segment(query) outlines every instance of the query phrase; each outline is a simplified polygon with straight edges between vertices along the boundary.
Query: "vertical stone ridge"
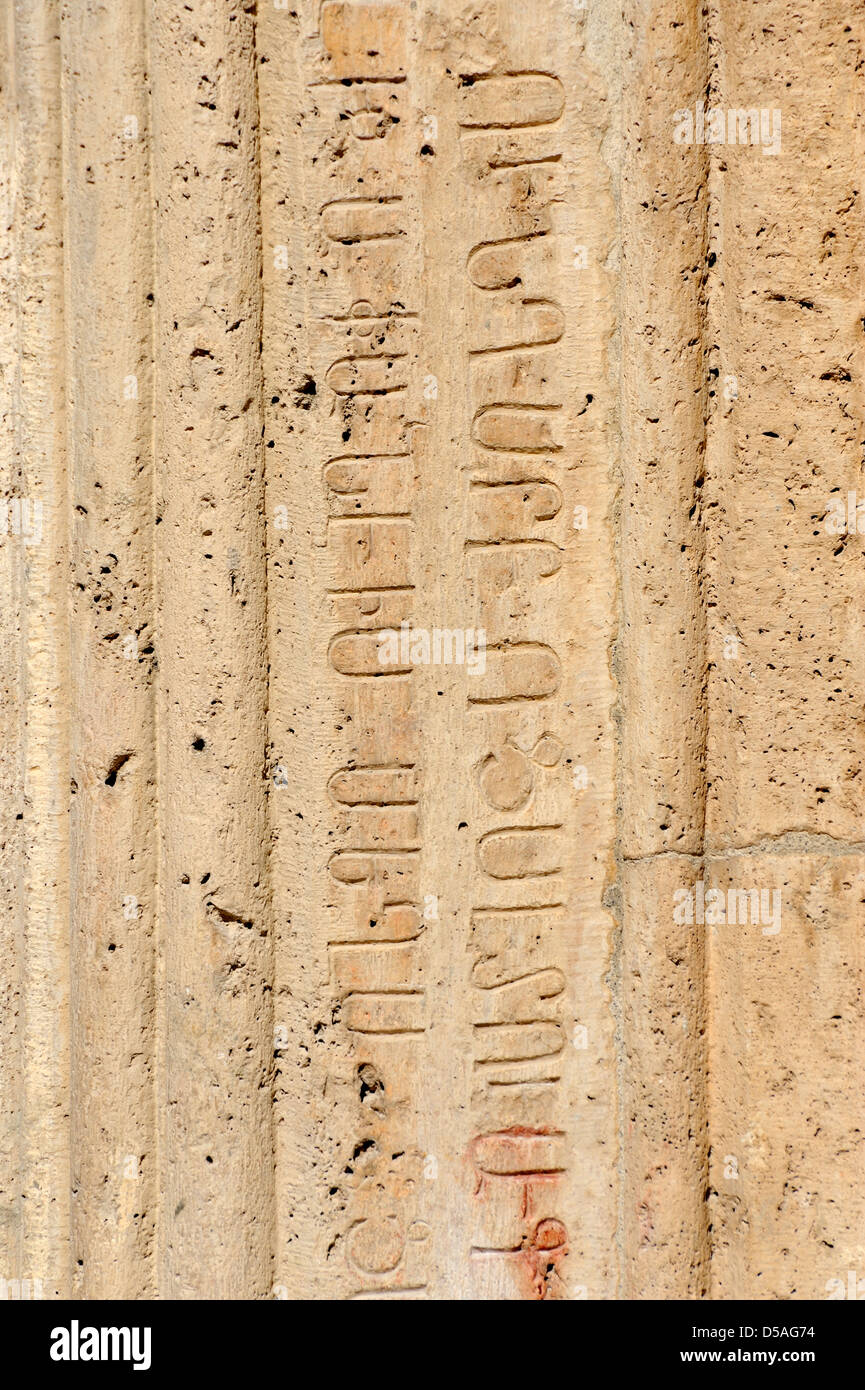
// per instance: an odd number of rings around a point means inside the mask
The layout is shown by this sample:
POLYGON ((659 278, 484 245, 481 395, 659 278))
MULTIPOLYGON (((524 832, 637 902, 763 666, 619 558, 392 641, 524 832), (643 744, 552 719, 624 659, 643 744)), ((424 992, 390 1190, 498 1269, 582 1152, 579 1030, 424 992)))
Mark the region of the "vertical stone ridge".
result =
POLYGON ((271 676, 272 672, 270 567, 268 561, 267 462, 272 453, 273 437, 267 428, 265 363, 263 183, 262 148, 262 107, 259 74, 259 34, 260 17, 257 5, 247 7, 252 27, 250 58, 254 119, 254 199, 256 225, 255 240, 257 263, 256 299, 258 328, 257 361, 258 414, 261 421, 261 479, 258 496, 259 530, 256 561, 262 593, 262 630, 260 647, 264 662, 263 703, 261 726, 261 775, 264 786, 264 844, 262 862, 265 879, 266 911, 269 939, 263 983, 267 1004, 267 1029, 263 1041, 267 1078, 267 1125, 263 1139, 269 1171, 268 1184, 268 1241, 265 1252, 269 1281, 259 1296, 266 1298, 278 1296, 276 1277, 281 1228, 278 1194, 275 1097, 277 1081, 275 1008, 277 933, 273 875, 273 830, 270 812, 270 724, 271 676))
POLYGON ((322 675, 314 669, 317 607, 312 598, 312 567, 322 522, 317 513, 320 461, 316 456, 314 433, 322 389, 310 369, 308 225, 315 212, 308 202, 306 169, 299 131, 303 106, 301 30, 310 16, 266 5, 256 20, 257 75, 261 118, 260 144, 263 301, 263 391, 266 438, 274 443, 265 456, 269 669, 268 744, 269 814, 274 933, 274 1096, 276 1220, 275 1296, 308 1299, 329 1294, 315 1177, 316 1149, 321 1140, 322 1109, 317 1097, 324 1088, 321 1037, 327 1015, 320 979, 317 912, 309 877, 324 837, 317 763, 324 740, 322 675))
POLYGON ((157 268, 156 425, 160 792, 161 955, 164 978, 161 1181, 163 1185, 159 1289, 164 1297, 266 1298, 273 1283, 272 965, 265 768, 267 659, 264 562, 260 347, 261 319, 253 22, 240 0, 219 7, 201 0, 179 11, 166 0, 154 0, 151 11, 157 268))
MULTIPOLYGON (((724 150, 711 146, 707 150, 708 235, 707 240, 706 305, 710 398, 707 404, 705 509, 715 524, 706 530, 704 556, 704 617, 707 654, 706 687, 706 737, 705 754, 706 792, 699 878, 705 895, 707 861, 705 855, 716 848, 712 835, 712 797, 717 795, 713 788, 712 750, 715 731, 712 700, 715 671, 724 665, 726 650, 725 636, 717 620, 717 587, 713 570, 712 535, 717 533, 722 519, 718 505, 723 492, 721 459, 729 446, 729 416, 734 404, 727 389, 725 324, 723 204, 724 184, 722 173, 724 150)), ((717 1245, 722 1238, 718 1216, 724 1207, 722 1175, 727 1161, 719 1157, 718 1144, 724 1152, 723 1127, 718 1100, 721 1090, 715 1072, 731 1040, 724 1036, 729 1024, 723 1008, 715 1007, 718 984, 717 928, 702 926, 692 928, 705 934, 704 974, 706 995, 707 1041, 705 1056, 705 1085, 709 1138, 706 1177, 706 1210, 710 1234, 706 1297, 712 1297, 716 1276, 717 1245)), ((705 10, 707 53, 706 107, 712 106, 721 100, 723 56, 720 0, 708 0, 705 10)))
POLYGON ((72 1002, 71 1117, 73 1180, 73 1290, 76 1297, 137 1299, 154 1293, 152 1254, 156 1179, 154 1143, 154 780, 152 550, 151 218, 142 0, 106 7, 88 0, 62 15, 65 214, 67 386, 71 553, 71 998, 72 1002), (114 55, 106 72, 105 53, 114 55))
MULTIPOLYGON (((4 1198, 0 1216, 0 1264, 9 1277, 20 1277, 20 1216, 19 1201, 20 1165, 18 1123, 21 1059, 19 1015, 21 1004, 21 912, 20 889, 23 822, 18 817, 23 804, 23 738, 20 612, 21 572, 18 549, 6 543, 0 545, 0 585, 8 600, 0 606, 0 775, 5 793, 0 801, 0 893, 3 897, 0 924, 0 956, 4 963, 0 991, 0 1192, 4 1198)), ((14 208, 14 59, 11 6, 0 16, 0 311, 0 500, 6 519, 18 472, 16 424, 17 378, 17 265, 14 208)))
POLYGON ((153 787, 152 810, 152 831, 154 838, 151 891, 153 995, 151 1108, 152 1112, 153 1184, 150 1196, 152 1207, 152 1278, 155 1296, 159 1297, 163 1233, 162 1212, 163 1194, 162 1173, 164 1130, 160 1109, 166 1031, 164 1027, 165 1007, 164 957, 162 949, 162 857, 161 853, 162 835, 160 703, 158 696, 157 610, 158 586, 156 567, 156 529, 158 481, 156 465, 156 303, 157 281, 156 243, 156 186, 154 152, 152 44, 151 38, 152 8, 148 0, 142 0, 141 18, 145 81, 142 99, 146 100, 148 133, 146 178, 149 197, 150 236, 148 273, 153 298, 149 335, 150 397, 149 428, 146 440, 150 461, 149 514, 149 569, 151 580, 152 641, 155 668, 152 693, 153 787))
POLYGON ((863 1054, 861 915, 865 861, 859 853, 825 855, 816 836, 833 836, 838 848, 861 841, 864 738, 859 712, 865 700, 861 573, 863 396, 862 261, 865 233, 861 198, 864 8, 834 0, 800 12, 777 0, 754 9, 716 0, 709 14, 714 41, 712 168, 717 190, 715 321, 720 389, 715 403, 709 565, 714 661, 710 690, 708 845, 713 854, 711 885, 726 906, 711 925, 713 1192, 713 1298, 811 1299, 854 1297, 863 1257, 863 1054), (723 852, 757 844, 747 857, 723 852))
POLYGON ((623 80, 622 243, 622 488, 620 530, 622 629, 619 644, 621 756, 619 843, 622 915, 621 988, 623 1018, 623 1243, 626 1297, 697 1297, 706 1291, 709 1241, 705 1202, 709 1128, 705 1076, 706 972, 703 938, 674 920, 674 894, 686 882, 682 865, 674 857, 634 866, 623 859, 669 852, 702 854, 705 813, 706 672, 702 495, 705 479, 708 351, 705 278, 708 247, 708 164, 703 146, 673 142, 677 113, 704 98, 708 78, 706 21, 697 0, 680 0, 673 27, 668 3, 626 5, 623 80))
POLYGON ((67 675, 67 569, 65 427, 63 403, 63 288, 59 36, 58 5, 52 0, 7 9, 7 64, 13 83, 13 237, 17 282, 16 322, 17 371, 13 400, 15 447, 4 546, 18 550, 12 567, 20 574, 20 643, 22 792, 15 815, 21 817, 18 923, 19 969, 18 1062, 10 1079, 16 1094, 18 1149, 17 1194, 10 1215, 14 1277, 40 1281, 43 1297, 69 1295, 69 1062, 68 837, 68 721, 64 712, 67 675))

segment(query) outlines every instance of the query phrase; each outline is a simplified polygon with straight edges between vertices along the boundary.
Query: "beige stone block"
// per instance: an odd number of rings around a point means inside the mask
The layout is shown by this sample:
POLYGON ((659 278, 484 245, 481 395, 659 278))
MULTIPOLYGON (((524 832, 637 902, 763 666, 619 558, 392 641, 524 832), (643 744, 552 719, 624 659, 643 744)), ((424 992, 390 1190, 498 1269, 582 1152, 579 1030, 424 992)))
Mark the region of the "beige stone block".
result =
POLYGON ((742 7, 727 0, 480 0, 259 0, 14 0, 0 22, 0 1276, 56 1299, 541 1300, 839 1298, 862 1273, 861 758, 861 94, 862 13, 834 0, 800 13, 783 0, 742 7))

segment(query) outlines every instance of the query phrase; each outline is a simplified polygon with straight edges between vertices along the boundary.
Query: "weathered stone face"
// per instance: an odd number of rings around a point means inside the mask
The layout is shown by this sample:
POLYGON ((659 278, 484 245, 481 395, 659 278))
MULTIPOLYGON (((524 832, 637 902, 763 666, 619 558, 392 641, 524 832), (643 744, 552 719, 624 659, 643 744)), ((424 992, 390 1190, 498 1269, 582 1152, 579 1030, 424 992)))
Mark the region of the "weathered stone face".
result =
POLYGON ((1 1287, 83 1298, 701 1299, 842 1297, 865 1273, 862 963, 862 484, 861 121, 861 7, 683 0, 291 1, 34 1, 11 9, 0 34, 0 720, 0 1078, 1 1287))

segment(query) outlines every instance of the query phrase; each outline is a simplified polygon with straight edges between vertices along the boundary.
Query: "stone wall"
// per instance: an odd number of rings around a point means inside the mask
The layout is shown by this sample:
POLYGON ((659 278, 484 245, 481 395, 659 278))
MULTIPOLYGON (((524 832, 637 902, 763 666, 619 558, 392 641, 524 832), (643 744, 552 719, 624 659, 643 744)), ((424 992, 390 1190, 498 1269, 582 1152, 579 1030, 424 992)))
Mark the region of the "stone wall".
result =
POLYGON ((817 1299, 865 1274, 865 1122, 862 533, 863 2, 774 0, 257 0, 9 0, 0 24, 0 819, 0 1275, 70 1298, 817 1299))

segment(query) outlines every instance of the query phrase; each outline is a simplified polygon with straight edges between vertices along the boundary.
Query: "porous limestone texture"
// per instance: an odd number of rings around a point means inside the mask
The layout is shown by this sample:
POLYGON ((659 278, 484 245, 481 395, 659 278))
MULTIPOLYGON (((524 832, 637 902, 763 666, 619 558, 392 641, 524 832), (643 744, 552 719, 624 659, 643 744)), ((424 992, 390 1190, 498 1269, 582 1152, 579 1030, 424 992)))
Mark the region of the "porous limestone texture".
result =
POLYGON ((53 1299, 802 1299, 865 1295, 863 427, 863 0, 323 0, 6 0, 0 25, 0 1290, 53 1299))

